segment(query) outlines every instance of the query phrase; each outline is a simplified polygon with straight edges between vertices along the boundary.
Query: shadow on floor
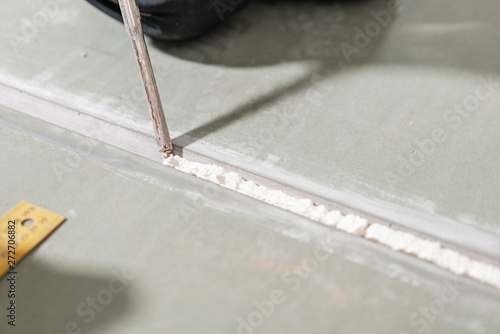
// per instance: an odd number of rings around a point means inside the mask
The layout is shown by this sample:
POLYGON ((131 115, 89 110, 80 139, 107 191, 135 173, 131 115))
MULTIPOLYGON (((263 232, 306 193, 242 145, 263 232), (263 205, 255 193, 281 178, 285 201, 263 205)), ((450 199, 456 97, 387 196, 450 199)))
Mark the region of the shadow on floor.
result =
POLYGON ((265 108, 281 98, 305 89, 311 84, 311 79, 317 75, 323 80, 354 64, 361 64, 369 60, 383 42, 384 38, 396 16, 392 15, 387 18, 387 25, 375 31, 372 37, 363 33, 361 38, 357 28, 364 29, 367 22, 376 21, 370 11, 380 12, 384 11, 390 14, 387 10, 387 0, 355 1, 293 1, 252 2, 244 11, 226 22, 219 28, 199 38, 183 42, 154 42, 154 46, 174 56, 190 61, 226 67, 261 67, 293 62, 310 62, 309 71, 299 78, 285 81, 279 86, 263 95, 174 139, 173 143, 178 149, 177 153, 182 154, 183 148, 204 137, 265 108))
MULTIPOLYGON (((84 332, 105 328, 125 317, 128 312, 130 304, 129 292, 130 286, 124 286, 122 282, 128 282, 121 273, 121 268, 110 268, 108 275, 101 277, 92 276, 79 273, 63 272, 38 262, 32 257, 28 256, 19 264, 16 282, 18 292, 16 298, 17 310, 16 329, 18 333, 57 333, 78 332, 77 328, 84 332)), ((0 291, 6 291, 8 274, 0 280, 0 291)), ((7 323, 3 320, 0 329, 7 323)))

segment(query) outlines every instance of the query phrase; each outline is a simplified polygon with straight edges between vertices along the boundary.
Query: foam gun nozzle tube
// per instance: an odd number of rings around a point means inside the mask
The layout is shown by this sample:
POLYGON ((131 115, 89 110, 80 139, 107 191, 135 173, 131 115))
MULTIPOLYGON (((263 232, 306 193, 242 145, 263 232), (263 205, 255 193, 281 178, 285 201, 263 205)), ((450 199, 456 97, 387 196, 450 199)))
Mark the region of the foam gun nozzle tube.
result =
POLYGON ((166 159, 172 152, 172 145, 162 106, 151 63, 143 32, 140 13, 136 0, 119 0, 120 7, 125 27, 130 37, 144 87, 151 116, 156 139, 159 150, 166 159))

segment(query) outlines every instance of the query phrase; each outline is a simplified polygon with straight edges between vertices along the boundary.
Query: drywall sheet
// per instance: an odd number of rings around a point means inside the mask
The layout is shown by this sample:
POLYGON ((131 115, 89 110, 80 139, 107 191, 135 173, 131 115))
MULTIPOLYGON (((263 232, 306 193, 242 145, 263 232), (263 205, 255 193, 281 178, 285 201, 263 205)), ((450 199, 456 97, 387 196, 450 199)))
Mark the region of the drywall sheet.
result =
MULTIPOLYGON (((1 333, 50 333, 71 332, 123 334, 143 332, 202 333, 305 333, 484 333, 497 332, 499 327, 500 292, 476 282, 455 276, 410 256, 394 252, 368 241, 329 228, 226 189, 212 186, 207 182, 64 130, 50 126, 1 108, 0 134, 2 163, 0 167, 0 211, 6 211, 22 198, 64 214, 68 219, 17 266, 16 287, 17 322, 15 328, 8 326, 5 317, 0 323, 1 333), (83 147, 88 153, 80 154, 83 147)), ((5 278, 0 281, 0 303, 4 303, 10 284, 5 278)))

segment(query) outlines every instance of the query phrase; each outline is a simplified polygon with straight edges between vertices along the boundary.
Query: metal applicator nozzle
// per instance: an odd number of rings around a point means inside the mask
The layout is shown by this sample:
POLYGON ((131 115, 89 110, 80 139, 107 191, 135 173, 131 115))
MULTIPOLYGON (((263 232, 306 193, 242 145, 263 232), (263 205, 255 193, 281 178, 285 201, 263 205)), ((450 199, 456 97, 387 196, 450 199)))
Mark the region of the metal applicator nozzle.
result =
POLYGON ((145 91, 155 133, 157 143, 160 151, 166 159, 171 154, 173 149, 160 98, 149 55, 143 32, 140 13, 136 0, 119 0, 120 7, 124 23, 131 40, 145 91))

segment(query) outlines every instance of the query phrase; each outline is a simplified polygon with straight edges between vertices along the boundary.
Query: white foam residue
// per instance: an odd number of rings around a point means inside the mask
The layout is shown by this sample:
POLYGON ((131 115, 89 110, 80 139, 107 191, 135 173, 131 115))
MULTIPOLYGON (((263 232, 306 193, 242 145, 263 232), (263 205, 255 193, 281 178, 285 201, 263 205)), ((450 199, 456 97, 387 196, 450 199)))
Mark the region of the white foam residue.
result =
POLYGON ((228 172, 220 166, 191 162, 178 156, 171 156, 163 161, 166 165, 247 195, 329 226, 333 226, 342 231, 374 241, 396 251, 403 252, 432 263, 459 275, 467 276, 500 289, 500 268, 473 259, 456 251, 442 246, 439 242, 427 240, 406 232, 402 232, 378 223, 368 224, 367 220, 353 214, 343 215, 339 210, 329 210, 323 205, 316 205, 309 199, 298 199, 279 190, 274 190, 245 179, 235 172, 228 172))

